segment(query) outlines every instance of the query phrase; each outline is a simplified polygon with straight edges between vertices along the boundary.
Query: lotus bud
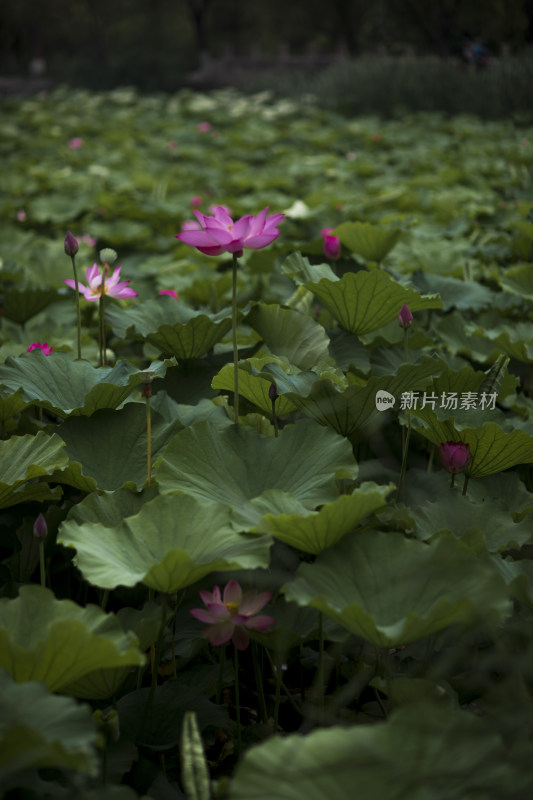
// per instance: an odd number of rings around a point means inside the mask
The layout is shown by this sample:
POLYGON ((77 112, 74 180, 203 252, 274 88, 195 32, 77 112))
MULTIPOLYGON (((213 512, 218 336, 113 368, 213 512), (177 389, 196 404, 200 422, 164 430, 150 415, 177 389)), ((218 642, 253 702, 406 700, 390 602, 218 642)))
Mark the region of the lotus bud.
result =
POLYGON ((407 304, 404 304, 401 309, 398 315, 398 320, 399 324, 402 328, 407 329, 412 325, 413 321, 413 316, 407 304))
POLYGON ((78 241, 69 230, 64 240, 64 251, 67 256, 73 257, 78 252, 79 246, 78 241))
POLYGON ((323 248, 324 250, 324 255, 331 260, 338 260, 341 255, 341 244, 340 240, 337 236, 331 235, 326 235, 324 238, 323 248))
POLYGON ((38 539, 43 539, 47 537, 48 531, 47 524, 44 515, 40 512, 34 523, 33 527, 33 531, 34 537, 38 539))
POLYGON ((272 383, 269 388, 269 398, 273 401, 275 401, 278 397, 278 393, 276 385, 272 383))
POLYGON ((441 444, 439 449, 441 461, 444 468, 449 472, 454 474, 463 472, 471 462, 471 457, 468 443, 458 442, 447 442, 441 444))

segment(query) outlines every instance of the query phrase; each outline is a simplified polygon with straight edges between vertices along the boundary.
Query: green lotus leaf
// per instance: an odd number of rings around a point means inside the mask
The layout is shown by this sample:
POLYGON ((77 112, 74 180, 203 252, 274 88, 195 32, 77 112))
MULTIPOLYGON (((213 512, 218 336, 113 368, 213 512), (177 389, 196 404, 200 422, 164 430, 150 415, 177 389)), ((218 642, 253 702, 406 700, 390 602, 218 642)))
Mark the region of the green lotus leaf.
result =
POLYGON ((353 633, 380 647, 392 647, 418 640, 456 623, 469 623, 483 618, 500 620, 511 614, 512 608, 504 583, 491 564, 481 562, 471 550, 452 535, 442 534, 428 544, 401 535, 362 531, 351 537, 346 537, 337 545, 318 556, 314 564, 302 564, 295 577, 284 589, 289 600, 317 608, 353 633))
POLYGON ((451 277, 419 272, 412 276, 413 282, 420 291, 438 293, 442 299, 444 310, 449 311, 452 307, 463 311, 470 310, 476 311, 493 307, 496 293, 484 285, 471 280, 461 280, 451 277))
POLYGON ((300 800, 330 798, 338 800, 375 800, 380 797, 389 800, 430 800, 442 798, 506 797, 511 786, 516 797, 529 795, 533 788, 533 779, 527 766, 532 748, 508 749, 497 732, 476 716, 427 702, 396 709, 388 720, 381 724, 334 727, 314 731, 304 737, 299 733, 283 737, 275 736, 247 751, 237 766, 230 788, 229 800, 300 800))
POLYGON ((494 566, 502 576, 508 587, 510 594, 517 600, 529 609, 533 609, 533 561, 529 559, 520 559, 515 561, 508 558, 493 556, 493 562, 494 566))
POLYGON ((527 263, 502 270, 499 277, 499 283, 505 291, 518 295, 530 301, 533 301, 533 264, 527 263))
POLYGON ((115 527, 125 518, 138 514, 143 505, 153 499, 157 494, 157 486, 144 487, 142 492, 135 492, 125 487, 112 492, 96 493, 90 494, 80 502, 74 505, 69 512, 68 519, 80 525, 86 522, 98 523, 106 527, 115 527))
POLYGON ((267 567, 271 542, 270 536, 250 537, 234 532, 229 506, 198 499, 190 495, 177 494, 156 497, 142 507, 139 513, 126 519, 114 527, 105 527, 98 522, 89 522, 79 525, 72 521, 63 522, 59 532, 58 543, 77 549, 75 562, 86 579, 96 586, 112 589, 120 585, 133 586, 140 582, 160 592, 171 593, 196 582, 210 572, 267 567))
POLYGON ((116 306, 106 312, 106 318, 111 324, 115 333, 123 338, 129 335, 137 334, 141 338, 145 339, 162 352, 171 353, 179 359, 188 359, 201 357, 226 335, 231 328, 231 309, 225 310, 213 315, 200 311, 195 311, 180 304, 168 296, 147 301, 131 309, 123 309, 116 306))
MULTIPOLYGON (((67 453, 70 461, 80 463, 84 475, 95 479, 97 488, 111 491, 126 485, 135 491, 147 481, 147 423, 144 403, 129 402, 122 409, 115 411, 106 409, 95 412, 89 419, 76 416, 69 417, 57 430, 59 435, 65 441, 67 453)), ((176 431, 182 429, 182 425, 176 420, 172 423, 166 423, 157 412, 153 411, 151 415, 151 432, 152 464, 158 454, 176 431)))
POLYGON ((0 395, 0 427, 5 426, 8 421, 22 412, 28 405, 22 396, 22 390, 20 387, 15 393, 4 396, 0 395))
POLYGON ((427 500, 420 505, 412 507, 410 513, 416 527, 417 538, 425 541, 444 529, 461 538, 468 532, 474 530, 483 534, 488 552, 496 552, 514 547, 518 549, 523 545, 532 541, 533 535, 531 521, 527 516, 519 522, 514 522, 509 511, 501 500, 488 499, 480 503, 472 502, 471 497, 462 497, 458 492, 454 493, 452 502, 448 491, 448 496, 444 495, 435 501, 427 500))
POLYGON ((6 294, 3 309, 3 316, 6 318, 23 325, 30 319, 52 303, 58 300, 58 293, 51 289, 27 288, 23 290, 15 289, 9 290, 6 294))
POLYGON ((376 270, 371 272, 346 273, 340 280, 334 281, 323 279, 316 283, 307 282, 306 286, 333 315, 344 329, 359 336, 378 329, 396 318, 403 304, 407 304, 412 313, 424 309, 443 308, 443 303, 438 295, 422 295, 413 289, 405 288, 390 278, 386 273, 376 270))
POLYGON ((43 681, 51 691, 62 692, 68 686, 96 669, 142 665, 145 661, 144 655, 138 648, 137 638, 132 633, 125 633, 113 614, 106 614, 99 608, 93 605, 81 607, 69 600, 56 600, 52 592, 40 586, 29 585, 21 587, 19 597, 12 599, 0 599, 0 667, 6 668, 18 683, 33 680, 43 681))
POLYGON ((470 330, 472 337, 483 337, 489 339, 496 347, 498 351, 525 363, 533 363, 533 323, 515 322, 510 330, 504 328, 500 325, 489 330, 485 328, 471 326, 470 330))
POLYGON ((0 673, 0 783, 5 781, 24 771, 45 767, 58 769, 73 770, 95 776, 98 770, 96 754, 97 734, 89 707, 78 704, 70 697, 53 696, 41 682, 29 681, 22 685, 15 682, 7 671, 2 669, 0 673))
POLYGON ((352 495, 341 495, 334 502, 324 504, 318 512, 310 511, 294 499, 295 510, 288 513, 267 513, 253 530, 257 532, 267 533, 291 546, 308 553, 317 554, 323 550, 336 544, 340 539, 359 525, 362 520, 385 505, 387 495, 393 491, 395 485, 379 486, 374 483, 363 483, 360 487, 355 489, 352 495))
MULTIPOLYGON (((130 666, 115 668, 102 668, 89 673, 63 688, 62 693, 85 699, 98 700, 110 698, 115 694, 130 673, 130 666)), ((116 615, 125 633, 130 632, 137 637, 140 650, 144 652, 155 642, 159 635, 161 627, 161 608, 159 604, 150 601, 140 611, 126 606, 119 610, 116 615)))
POLYGON ((46 483, 26 483, 37 478, 50 476, 56 471, 66 466, 68 461, 63 442, 57 434, 49 435, 40 430, 35 436, 29 434, 19 437, 13 436, 5 441, 0 441, 0 509, 29 500, 57 499, 58 492, 52 492, 46 483))
POLYGON ((157 481, 161 492, 183 491, 201 498, 214 499, 237 510, 250 509, 249 502, 269 489, 278 489, 294 495, 305 507, 315 509, 318 505, 334 500, 338 495, 334 478, 355 477, 357 469, 350 444, 343 438, 309 420, 299 420, 296 425, 284 428, 279 438, 265 437, 242 426, 228 428, 221 431, 208 423, 197 423, 178 434, 167 447, 156 464, 157 481))
MULTIPOLYGON (((269 416, 272 414, 272 402, 269 396, 269 390, 273 380, 251 373, 247 362, 238 368, 239 378, 239 394, 255 405, 265 414, 269 416)), ((234 391, 234 364, 226 364, 213 379, 211 386, 215 389, 234 391)), ((276 415, 282 417, 296 410, 296 406, 288 399, 280 396, 276 402, 276 415)))
POLYGON ((380 263, 395 246, 401 235, 401 230, 395 229, 382 229, 365 222, 345 222, 335 228, 335 233, 349 250, 361 256, 366 260, 380 263))
POLYGON ((304 371, 313 369, 318 365, 329 365, 333 362, 328 352, 330 340, 323 327, 317 322, 309 317, 291 309, 285 309, 278 305, 270 305, 262 304, 255 306, 248 315, 247 320, 251 327, 258 332, 268 347, 274 354, 286 357, 290 363, 304 371))
MULTIPOLYGON (((0 366, 0 383, 14 392, 22 387, 22 396, 28 402, 32 402, 64 418, 72 414, 89 416, 100 408, 116 408, 127 398, 134 388, 142 382, 143 373, 128 361, 120 361, 112 368, 108 367, 94 368, 87 360, 74 361, 69 353, 57 352, 45 357, 41 350, 36 350, 15 358, 9 357, 4 364, 0 366)), ((158 362, 150 366, 155 375, 164 374, 165 365, 158 362)))
POLYGON ((282 272, 298 284, 301 285, 311 282, 316 283, 323 279, 334 281, 339 280, 328 264, 311 264, 308 258, 304 257, 299 253, 294 253, 287 257, 282 264, 282 272))

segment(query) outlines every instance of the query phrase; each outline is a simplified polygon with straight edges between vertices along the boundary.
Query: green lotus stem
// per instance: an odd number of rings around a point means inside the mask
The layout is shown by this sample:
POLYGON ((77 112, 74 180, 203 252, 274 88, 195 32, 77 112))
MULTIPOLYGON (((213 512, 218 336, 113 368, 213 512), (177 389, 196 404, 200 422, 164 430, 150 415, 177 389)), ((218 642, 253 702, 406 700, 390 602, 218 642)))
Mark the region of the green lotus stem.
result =
POLYGON ((42 587, 46 587, 45 560, 44 547, 44 538, 39 540, 39 549, 40 571, 40 581, 42 587))
POLYGON ((273 731, 275 735, 278 730, 279 711, 280 705, 281 686, 282 682, 281 677, 281 660, 279 652, 276 650, 276 658, 275 665, 272 663, 275 679, 275 703, 273 721, 273 731))
POLYGON ((215 700, 216 704, 220 704, 222 695, 223 679, 226 654, 226 643, 220 649, 220 658, 219 671, 217 685, 216 695, 215 700))
POLYGON ((408 336, 408 331, 407 327, 404 331, 404 357, 405 363, 409 363, 409 357, 408 336))
POLYGON ((433 462, 434 458, 435 450, 436 449, 434 444, 431 444, 430 449, 429 461, 428 462, 427 471, 428 473, 432 471, 433 462))
POLYGON ((399 481, 396 498, 396 502, 400 501, 399 500, 401 491, 405 476, 409 443, 411 430, 411 417, 412 416, 408 415, 408 425, 407 432, 405 437, 403 449, 401 469, 399 481))
POLYGON ((279 436, 278 422, 275 408, 276 402, 275 398, 271 401, 272 403, 272 413, 275 437, 279 436))
POLYGON ((263 683, 259 664, 257 643, 252 640, 252 656, 255 680, 256 684, 258 697, 259 719, 261 723, 267 722, 267 713, 263 689, 263 683))
POLYGON ((452 488, 454 487, 455 477, 455 473, 452 473, 451 475, 450 488, 452 488))
POLYGON ((465 474, 465 478, 463 487, 462 496, 465 496, 466 494, 468 484, 469 480, 469 475, 467 474, 465 474))
POLYGON ((71 255, 71 259, 74 273, 75 290, 77 310, 77 360, 81 360, 82 357, 81 352, 81 310, 80 305, 79 286, 76 267, 75 260, 75 255, 71 255))
POLYGON ((236 709, 237 731, 237 742, 238 754, 240 754, 242 747, 240 704, 239 681, 239 670, 238 651, 236 647, 234 647, 234 661, 235 683, 235 703, 236 709))
POLYGON ((105 611, 109 596, 109 590, 105 589, 102 595, 101 601, 100 605, 101 609, 105 611))
POLYGON ((237 340, 237 271, 238 261, 237 256, 233 253, 233 260, 232 271, 233 275, 232 288, 232 329, 233 345, 234 367, 234 421, 237 426, 239 423, 239 396, 238 373, 238 364, 239 358, 237 340))
POLYGON ((106 352, 105 327, 105 282, 107 277, 109 266, 107 262, 104 262, 102 270, 102 277, 101 290, 99 304, 100 339, 100 366, 105 366, 106 352))
POLYGON ((151 388, 149 384, 143 387, 143 393, 146 399, 146 412, 147 434, 147 483, 149 487, 151 484, 151 456, 152 458, 151 449, 151 411, 150 402, 151 388))
POLYGON ((319 611, 319 647, 318 670, 317 679, 318 683, 319 703, 319 707, 322 713, 324 709, 324 696, 325 692, 324 681, 324 640, 323 617, 323 613, 319 611))
MULTIPOLYGON (((273 674, 276 678, 276 691, 283 689, 290 704, 298 714, 302 715, 302 708, 298 704, 288 688, 281 678, 281 664, 279 669, 275 666, 274 662, 267 649, 265 647, 265 652, 269 661, 273 674), (278 675, 279 677, 279 688, 278 685, 278 675)), ((277 693, 276 697, 277 707, 274 713, 274 726, 275 724, 274 732, 277 732, 280 697, 277 693)), ((304 696, 303 680, 302 681, 302 699, 304 696)))

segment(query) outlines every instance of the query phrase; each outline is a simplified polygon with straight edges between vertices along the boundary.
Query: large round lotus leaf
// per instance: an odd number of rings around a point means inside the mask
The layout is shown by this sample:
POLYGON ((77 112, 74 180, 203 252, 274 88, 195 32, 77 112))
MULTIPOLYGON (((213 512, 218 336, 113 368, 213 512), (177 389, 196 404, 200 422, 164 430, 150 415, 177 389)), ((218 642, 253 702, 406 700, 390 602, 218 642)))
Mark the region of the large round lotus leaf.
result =
POLYGON ((202 498, 214 499, 238 510, 248 507, 250 501, 269 489, 277 489, 293 494, 306 508, 315 508, 338 497, 334 478, 356 477, 357 469, 350 444, 331 430, 322 427, 310 420, 300 420, 296 425, 284 428, 279 438, 266 437, 242 426, 220 430, 205 422, 198 423, 177 434, 160 457, 156 469, 158 484, 162 492, 184 491, 202 498))
POLYGON ((137 515, 144 504, 154 499, 158 492, 155 484, 145 488, 140 493, 124 488, 111 492, 105 492, 101 494, 94 493, 89 495, 70 509, 68 519, 80 525, 86 522, 98 523, 106 527, 114 527, 127 517, 137 515))
MULTIPOLYGON (((142 382, 143 373, 128 361, 119 361, 113 368, 107 367, 95 368, 89 362, 72 360, 72 356, 68 353, 58 352, 46 356, 38 349, 15 358, 9 357, 4 364, 0 366, 0 383, 14 391, 22 387, 23 398, 51 411, 63 418, 71 414, 88 416, 100 408, 116 408, 126 399, 134 388, 142 382)), ((156 374, 163 374, 166 367, 157 361, 150 370, 156 374)))
MULTIPOLYGON (((106 699, 112 697, 117 691, 129 674, 131 668, 127 666, 119 668, 102 668, 89 673, 64 688, 63 693, 86 699, 106 699)), ((137 638, 139 642, 139 647, 144 653, 158 637, 161 627, 161 608, 157 603, 149 602, 140 611, 130 607, 125 607, 119 610, 116 616, 125 632, 131 631, 137 638)))
POLYGON ((329 264, 311 264, 308 258, 302 256, 300 252, 289 255, 283 262, 282 267, 282 272, 289 277, 296 283, 300 285, 304 285, 308 282, 318 283, 321 279, 336 280, 337 276, 329 264))
POLYGON ((361 335, 378 329, 396 318, 402 306, 406 303, 412 312, 432 308, 442 308, 443 304, 438 295, 423 296, 415 290, 406 288, 393 280, 385 273, 377 270, 372 272, 361 271, 357 273, 348 272, 341 279, 335 281, 323 279, 316 283, 307 282, 306 287, 316 295, 318 299, 333 315, 344 329, 354 334, 361 335))
POLYGON ((335 233, 346 247, 358 255, 369 261, 381 262, 397 243, 401 235, 401 230, 395 229, 382 229, 366 222, 345 222, 335 228, 335 233))
POLYGON ((294 510, 284 514, 266 513, 253 531, 268 533, 293 547, 308 553, 317 554, 327 548, 332 546, 353 529, 366 517, 385 505, 387 495, 393 491, 395 485, 379 486, 374 483, 363 483, 360 487, 354 490, 353 494, 340 496, 334 502, 324 504, 318 512, 310 511, 294 499, 294 510))
POLYGON ((460 280, 455 278, 418 272, 411 276, 417 288, 425 292, 438 292, 442 299, 445 311, 455 308, 464 311, 471 310, 478 311, 485 308, 490 308, 494 303, 494 299, 498 294, 484 285, 471 280, 460 280))
POLYGON ((0 396, 0 427, 5 426, 6 422, 21 413, 22 410, 28 406, 28 404, 22 396, 22 389, 19 389, 14 393, 7 396, 0 396))
MULTIPOLYGON (((261 377, 250 372, 248 362, 244 362, 243 366, 238 368, 239 380, 239 395, 256 405, 263 413, 270 416, 272 412, 272 402, 268 392, 273 381, 267 378, 261 377)), ((211 385, 215 389, 234 391, 234 364, 226 364, 214 378, 211 385)), ((289 399, 280 396, 276 402, 276 413, 280 418, 296 410, 296 406, 289 399)))
POLYGON ((48 767, 58 769, 75 770, 92 775, 97 774, 96 743, 97 735, 89 706, 76 703, 71 697, 58 697, 51 694, 41 682, 29 681, 21 685, 15 682, 6 670, 0 669, 0 782, 4 782, 18 773, 31 769, 48 767))
POLYGON ((11 289, 6 293, 3 308, 3 316, 8 319, 12 320, 23 325, 30 319, 58 299, 58 294, 54 289, 27 288, 23 290, 11 289))
MULTIPOLYGON (((58 433, 65 442, 68 456, 70 460, 81 464, 83 475, 93 477, 96 482, 97 488, 111 491, 126 485, 135 490, 147 481, 147 417, 144 403, 127 403, 122 409, 114 411, 106 409, 95 412, 89 419, 76 416, 70 417, 57 429, 58 433)), ((166 423, 157 412, 151 411, 151 433, 152 463, 174 433, 183 427, 176 419, 174 423, 166 423)))
POLYGON ((66 467, 68 459, 63 442, 57 434, 49 435, 40 430, 35 436, 29 434, 19 437, 14 436, 5 441, 0 441, 0 509, 25 501, 57 498, 57 492, 52 494, 47 483, 26 483, 40 477, 52 475, 55 471, 66 467))
POLYGON ((272 305, 261 304, 255 306, 247 317, 247 321, 253 329, 257 331, 271 351, 278 356, 285 356, 289 362, 302 370, 309 370, 314 368, 318 365, 333 364, 328 352, 330 341, 323 326, 310 317, 295 310, 282 308, 278 305, 272 305))
POLYGON ((138 648, 137 637, 130 633, 125 633, 113 614, 105 614, 98 606, 90 605, 83 608, 68 600, 56 600, 52 592, 40 586, 29 585, 21 587, 19 598, 0 600, 0 667, 5 667, 18 683, 31 680, 39 680, 46 684, 51 691, 64 691, 67 686, 95 669, 143 665, 146 657, 138 648))
POLYGON ((441 630, 454 623, 462 623, 484 618, 493 620, 505 618, 512 610, 505 584, 489 562, 483 562, 464 544, 450 534, 442 534, 429 544, 406 538, 401 534, 369 531, 345 538, 336 547, 321 554, 313 564, 301 564, 294 579, 285 588, 288 599, 303 605, 310 605, 330 616, 353 633, 381 647, 391 647, 406 644, 441 630))
POLYGON ((268 536, 256 537, 236 533, 232 526, 229 506, 198 499, 189 495, 177 494, 157 497, 142 507, 138 514, 113 527, 104 527, 98 522, 79 525, 72 521, 64 522, 60 529, 57 542, 77 550, 75 562, 88 582, 103 588, 113 589, 120 585, 133 586, 140 582, 157 591, 171 593, 191 584, 213 571, 267 567, 272 539, 268 536))
POLYGON ((529 263, 525 263, 520 265, 502 270, 499 279, 499 283, 505 291, 517 294, 527 300, 533 300, 533 264, 529 263))
POLYGON ((512 750, 506 747, 500 736, 482 720, 466 712, 454 711, 428 703, 396 709, 386 723, 316 730, 306 736, 294 734, 284 737, 276 736, 248 750, 236 769, 229 793, 230 800, 352 800, 375 800, 380 797, 390 800, 430 800, 478 798, 529 797, 533 789, 533 779, 529 765, 532 753, 530 745, 512 750))
POLYGON ((224 337, 231 328, 231 309, 226 309, 213 316, 201 311, 196 311, 179 304, 171 297, 161 297, 146 302, 131 309, 113 307, 106 315, 116 334, 123 337, 136 334, 148 341, 162 352, 171 353, 179 359, 197 358, 202 356, 224 337))

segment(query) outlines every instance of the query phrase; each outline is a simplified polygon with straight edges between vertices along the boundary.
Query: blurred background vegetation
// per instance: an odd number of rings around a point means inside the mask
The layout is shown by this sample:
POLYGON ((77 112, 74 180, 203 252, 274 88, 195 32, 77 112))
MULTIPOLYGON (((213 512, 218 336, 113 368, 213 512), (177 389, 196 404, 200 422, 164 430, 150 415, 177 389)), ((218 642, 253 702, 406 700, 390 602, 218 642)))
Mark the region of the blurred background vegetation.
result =
POLYGON ((268 88, 279 94, 298 96, 312 93, 322 105, 350 113, 395 113, 408 110, 468 111, 494 117, 530 111, 533 74, 533 0, 328 0, 272 0, 262 3, 243 0, 29 0, 2 0, 0 7, 0 92, 65 83, 99 90, 130 84, 144 91, 175 91, 185 86, 207 89, 230 85, 252 92, 268 88), (473 47, 482 46, 482 58, 473 58, 473 47))

